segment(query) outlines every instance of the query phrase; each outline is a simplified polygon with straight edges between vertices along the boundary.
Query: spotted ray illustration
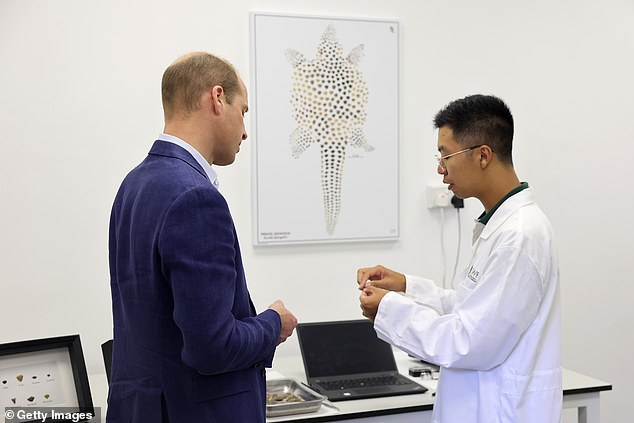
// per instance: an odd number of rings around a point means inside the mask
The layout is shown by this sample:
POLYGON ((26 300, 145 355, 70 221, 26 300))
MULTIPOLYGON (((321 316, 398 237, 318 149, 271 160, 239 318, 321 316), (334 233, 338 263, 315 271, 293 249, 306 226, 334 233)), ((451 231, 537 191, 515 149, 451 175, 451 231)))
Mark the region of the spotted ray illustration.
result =
POLYGON ((330 23, 323 33, 317 48, 315 59, 308 61, 301 52, 290 49, 286 50, 286 57, 293 67, 293 85, 291 91, 292 116, 297 126, 290 135, 291 153, 294 158, 298 158, 310 145, 315 143, 320 145, 322 194, 324 205, 326 229, 329 235, 333 235, 341 209, 342 178, 345 158, 348 145, 368 151, 375 149, 367 141, 362 129, 366 119, 365 107, 368 100, 368 90, 358 65, 364 55, 364 44, 357 46, 345 57, 334 26, 330 23))

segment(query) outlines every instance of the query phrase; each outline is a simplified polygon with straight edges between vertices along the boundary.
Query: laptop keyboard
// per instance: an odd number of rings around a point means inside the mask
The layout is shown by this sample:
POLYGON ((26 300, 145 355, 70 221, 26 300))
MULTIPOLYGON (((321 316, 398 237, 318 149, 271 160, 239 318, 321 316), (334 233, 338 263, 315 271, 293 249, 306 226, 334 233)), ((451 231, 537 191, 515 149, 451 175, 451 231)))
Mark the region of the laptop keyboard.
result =
POLYGON ((352 379, 348 379, 331 381, 321 381, 320 385, 328 390, 349 389, 369 387, 403 385, 408 383, 408 381, 396 376, 384 376, 378 377, 352 379))

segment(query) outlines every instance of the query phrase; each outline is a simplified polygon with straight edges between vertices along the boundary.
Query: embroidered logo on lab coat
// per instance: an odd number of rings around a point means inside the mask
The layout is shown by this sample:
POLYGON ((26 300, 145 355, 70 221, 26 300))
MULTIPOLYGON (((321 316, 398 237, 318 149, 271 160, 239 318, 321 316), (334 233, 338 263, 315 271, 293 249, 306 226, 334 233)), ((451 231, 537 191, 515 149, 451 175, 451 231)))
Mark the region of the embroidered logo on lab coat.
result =
POLYGON ((468 272, 468 276, 473 282, 477 284, 478 283, 478 279, 480 275, 480 272, 473 268, 475 267, 471 266, 468 272))

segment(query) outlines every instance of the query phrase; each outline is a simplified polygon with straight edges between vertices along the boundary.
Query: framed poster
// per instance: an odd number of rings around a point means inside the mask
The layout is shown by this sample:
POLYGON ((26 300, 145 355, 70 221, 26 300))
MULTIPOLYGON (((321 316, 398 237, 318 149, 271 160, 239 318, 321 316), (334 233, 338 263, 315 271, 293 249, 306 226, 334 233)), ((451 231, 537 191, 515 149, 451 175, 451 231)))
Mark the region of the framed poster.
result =
POLYGON ((394 240, 399 238, 399 27, 397 21, 267 14, 252 12, 251 17, 251 68, 252 84, 250 94, 253 113, 251 136, 253 146, 253 241, 255 245, 383 240, 394 240))
POLYGON ((34 421, 69 422, 87 421, 95 415, 79 334, 68 336, 0 344, 0 409, 7 410, 0 419, 2 423, 6 421, 26 422, 34 421))

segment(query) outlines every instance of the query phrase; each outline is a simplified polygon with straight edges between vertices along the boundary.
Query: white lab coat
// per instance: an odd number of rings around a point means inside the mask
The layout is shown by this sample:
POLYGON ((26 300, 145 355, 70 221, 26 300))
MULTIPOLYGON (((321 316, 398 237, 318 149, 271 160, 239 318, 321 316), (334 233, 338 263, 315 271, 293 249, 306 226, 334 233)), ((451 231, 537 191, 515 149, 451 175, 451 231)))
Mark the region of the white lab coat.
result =
POLYGON ((431 280, 408 276, 405 295, 390 292, 381 301, 375 321, 375 328, 380 338, 424 360, 442 366, 432 423, 556 423, 561 421, 562 393, 560 354, 560 322, 559 273, 552 228, 548 219, 533 200, 531 188, 527 188, 507 199, 493 215, 474 242, 471 260, 463 276, 456 281, 456 290, 441 289, 431 280))

